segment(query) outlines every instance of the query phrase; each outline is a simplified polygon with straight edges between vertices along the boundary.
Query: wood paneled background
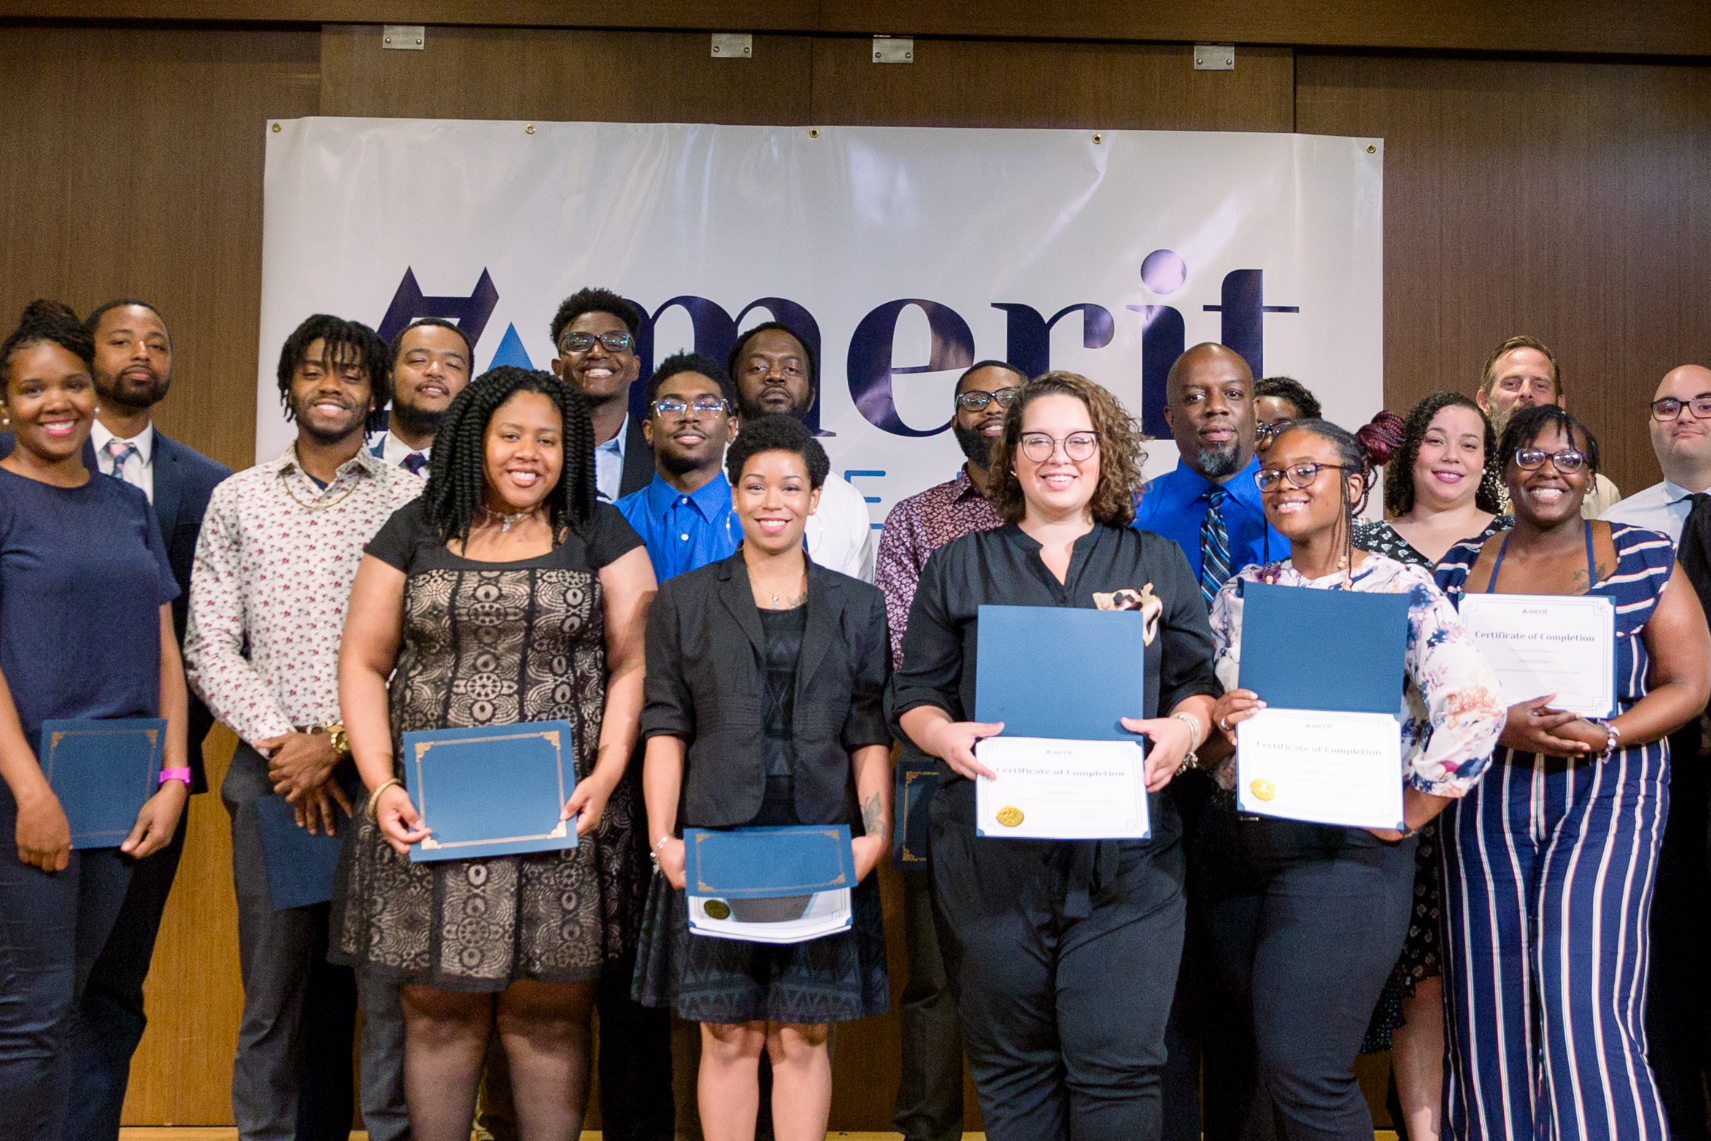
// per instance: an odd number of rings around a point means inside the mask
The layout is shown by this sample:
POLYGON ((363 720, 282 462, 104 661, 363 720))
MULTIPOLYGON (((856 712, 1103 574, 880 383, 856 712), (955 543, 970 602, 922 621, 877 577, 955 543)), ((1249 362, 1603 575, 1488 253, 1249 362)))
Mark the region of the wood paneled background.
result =
MULTIPOLYGON (((159 413, 163 430, 237 468, 252 458, 258 322, 265 121, 316 114, 574 120, 1246 130, 1381 136, 1386 140, 1385 395, 1398 411, 1435 388, 1471 388, 1488 348, 1515 331, 1540 334, 1562 356, 1571 405, 1604 440, 1609 474, 1628 492, 1656 481, 1643 405, 1666 367, 1711 359, 1711 13, 1704 0, 1541 0, 1287 4, 1249 0, 1190 6, 916 0, 833 6, 810 0, 646 0, 617 9, 576 0, 58 0, 0 0, 0 325, 33 296, 58 296, 82 310, 120 293, 154 299, 173 323, 175 390, 159 413), (871 65, 868 34, 917 34, 912 66, 871 65), (381 51, 378 23, 429 21, 425 52, 381 51), (1191 40, 1237 42, 1235 72, 1193 72, 1191 40), (755 31, 752 60, 712 60, 707 30, 755 31)), ((147 990, 151 1023, 137 1060, 125 1118, 132 1123, 229 1123, 228 1083, 240 1001, 226 816, 214 795, 193 801, 190 838, 147 990)), ((839 1030, 832 1128, 888 1129, 897 1069, 896 1017, 839 1030)), ((218 729, 210 750, 217 781, 233 739, 218 729)), ((902 985, 901 932, 893 921, 894 985, 902 985)))

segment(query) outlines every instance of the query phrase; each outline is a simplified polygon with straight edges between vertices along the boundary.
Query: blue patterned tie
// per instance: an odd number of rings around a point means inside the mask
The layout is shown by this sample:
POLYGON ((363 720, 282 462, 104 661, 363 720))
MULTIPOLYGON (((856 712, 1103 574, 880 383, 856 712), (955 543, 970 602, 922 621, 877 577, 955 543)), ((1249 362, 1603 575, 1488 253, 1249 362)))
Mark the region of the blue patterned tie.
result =
POLYGON ((1209 609, 1218 592, 1231 575, 1229 541, 1221 507, 1228 494, 1225 488, 1218 486, 1210 489, 1206 494, 1209 505, 1202 522, 1200 534, 1200 549, 1202 561, 1200 580, 1201 589, 1209 609))
POLYGON ((115 437, 108 440, 104 448, 112 461, 112 476, 129 483, 125 471, 125 465, 132 456, 140 456, 140 451, 133 444, 115 437))
POLYGON ((419 452, 412 452, 402 459, 401 466, 412 475, 421 475, 422 471, 429 466, 428 457, 419 452))

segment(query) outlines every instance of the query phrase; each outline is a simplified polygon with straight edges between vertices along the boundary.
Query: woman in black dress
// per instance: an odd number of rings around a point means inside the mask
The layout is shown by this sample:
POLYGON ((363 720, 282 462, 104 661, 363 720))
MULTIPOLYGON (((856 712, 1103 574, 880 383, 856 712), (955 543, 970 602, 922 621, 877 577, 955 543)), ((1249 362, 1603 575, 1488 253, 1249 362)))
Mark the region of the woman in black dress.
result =
POLYGON ((370 792, 367 811, 345 851, 334 915, 335 958, 400 985, 406 1032, 405 1082, 413 1135, 420 1141, 468 1141, 485 1044, 495 1025, 508 1060, 519 1132, 530 1141, 577 1137, 587 1100, 590 1020, 596 978, 623 938, 623 859, 631 823, 620 780, 634 744, 642 699, 644 612, 656 584, 644 546, 614 507, 596 502, 592 433, 585 401, 547 373, 500 366, 474 381, 452 402, 436 440, 429 481, 421 499, 399 510, 369 544, 354 583, 341 652, 339 696, 352 752, 370 792), (558 720, 573 725, 577 783, 563 810, 583 841, 573 850, 530 855, 411 864, 408 846, 428 834, 400 776, 399 742, 406 731, 558 720))
MULTIPOLYGON (((1501 511, 1496 436, 1488 419, 1471 398, 1445 390, 1417 402, 1406 418, 1400 445, 1386 467, 1384 493, 1386 520, 1359 524, 1354 530, 1353 546, 1406 563, 1431 568, 1459 541, 1479 541, 1513 524, 1501 511)), ((1401 956, 1380 1000, 1361 1052, 1392 1051, 1397 1093, 1411 1141, 1437 1141, 1442 1110, 1444 1045, 1441 946, 1442 883, 1437 819, 1420 829, 1412 910, 1401 956)))
MULTIPOLYGON (((988 1135, 994 1141, 1156 1139, 1161 1132, 1160 1071, 1165 1059, 1164 1032, 1181 956, 1185 913, 1180 820, 1165 787, 1206 738, 1216 685, 1212 639, 1196 577, 1176 543, 1130 526, 1141 482, 1140 428, 1109 392, 1083 377, 1056 371, 1028 382, 1007 409, 1004 431, 992 452, 993 496, 1007 525, 952 541, 928 558, 911 611, 893 697, 901 730, 926 754, 940 758, 940 787, 930 806, 930 862, 939 938, 988 1135), (1149 840, 1045 841, 977 837, 974 778, 990 774, 975 758, 974 745, 1003 726, 974 722, 980 605, 1141 609, 1150 619, 1144 662, 1146 708, 1121 724, 1150 739, 1145 760, 1152 832, 1149 840)), ((1052 645, 1040 646, 1040 670, 1075 669, 1052 645)))
POLYGON ((886 1012, 889 1003, 879 892, 872 870, 887 848, 891 807, 890 734, 880 706, 891 665, 884 598, 877 588, 811 562, 802 539, 830 466, 823 448, 800 422, 783 415, 746 421, 726 460, 744 540, 735 555, 665 582, 648 622, 645 786, 650 837, 660 870, 650 894, 634 989, 636 999, 701 1024, 702 1053, 697 1091, 703 1132, 711 1141, 754 1137, 758 1105, 758 1064, 763 1048, 771 1060, 773 1131, 781 1141, 824 1138, 830 1106, 829 1024, 886 1012), (852 893, 852 930, 802 943, 769 945, 690 934, 686 909, 683 829, 840 823, 851 825, 857 886, 852 893))

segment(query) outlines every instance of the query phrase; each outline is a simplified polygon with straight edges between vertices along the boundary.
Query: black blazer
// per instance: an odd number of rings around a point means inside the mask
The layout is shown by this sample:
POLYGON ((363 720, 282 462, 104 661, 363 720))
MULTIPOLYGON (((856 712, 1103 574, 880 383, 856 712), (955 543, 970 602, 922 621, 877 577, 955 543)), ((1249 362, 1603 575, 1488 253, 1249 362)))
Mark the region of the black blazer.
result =
MULTIPOLYGON (((153 507, 159 531, 180 593, 171 606, 180 647, 184 637, 192 568, 200 530, 213 488, 232 474, 231 469, 166 436, 156 427, 153 459, 154 481, 153 507)), ((189 760, 193 773, 192 792, 207 791, 202 745, 215 720, 195 691, 190 689, 188 722, 189 760)), ((99 473, 93 442, 86 441, 83 454, 84 465, 93 473, 99 473)), ((10 455, 16 445, 12 431, 0 433, 0 458, 10 455)))
POLYGON ((643 435, 641 418, 632 412, 628 417, 623 467, 618 498, 626 496, 647 486, 653 479, 656 469, 654 454, 643 435))
MULTIPOLYGON (((646 701, 642 718, 642 736, 672 735, 689 743, 678 817, 681 826, 737 827, 751 822, 762 807, 766 781, 763 757, 765 699, 764 635, 741 551, 730 557, 665 581, 648 619, 646 701)), ((797 673, 792 726, 797 758, 794 786, 797 817, 805 824, 847 822, 854 791, 850 752, 863 746, 892 744, 881 703, 891 667, 884 596, 878 588, 808 561, 807 619, 797 673)))

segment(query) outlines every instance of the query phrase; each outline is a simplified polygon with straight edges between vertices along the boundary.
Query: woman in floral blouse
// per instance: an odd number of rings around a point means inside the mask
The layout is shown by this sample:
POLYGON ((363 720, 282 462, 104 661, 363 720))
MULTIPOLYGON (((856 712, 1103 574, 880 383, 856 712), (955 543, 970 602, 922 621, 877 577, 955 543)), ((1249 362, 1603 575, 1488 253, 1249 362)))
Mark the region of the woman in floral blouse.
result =
MULTIPOLYGON (((1235 688, 1241 659, 1242 593, 1245 582, 1408 595, 1410 600, 1401 737, 1406 831, 1344 828, 1278 819, 1240 820, 1234 805, 1235 756, 1226 749, 1215 773, 1222 795, 1209 810, 1196 839, 1207 874, 1198 885, 1223 981, 1232 993, 1251 1005, 1260 1088, 1249 1129, 1289 1137, 1368 1139, 1373 1126, 1352 1070, 1372 1009, 1401 949, 1411 903, 1417 830, 1478 780, 1503 725, 1504 709, 1495 677, 1427 570, 1355 548, 1351 530, 1370 483, 1370 465, 1360 442, 1338 426, 1316 420, 1296 422, 1277 434, 1257 476, 1268 521, 1291 540, 1291 560, 1246 568, 1217 595, 1211 614, 1219 680, 1227 688, 1213 712, 1228 747, 1235 744, 1235 727, 1264 706, 1252 691, 1235 688)), ((1315 668, 1310 651, 1302 652, 1301 669, 1315 668)))

